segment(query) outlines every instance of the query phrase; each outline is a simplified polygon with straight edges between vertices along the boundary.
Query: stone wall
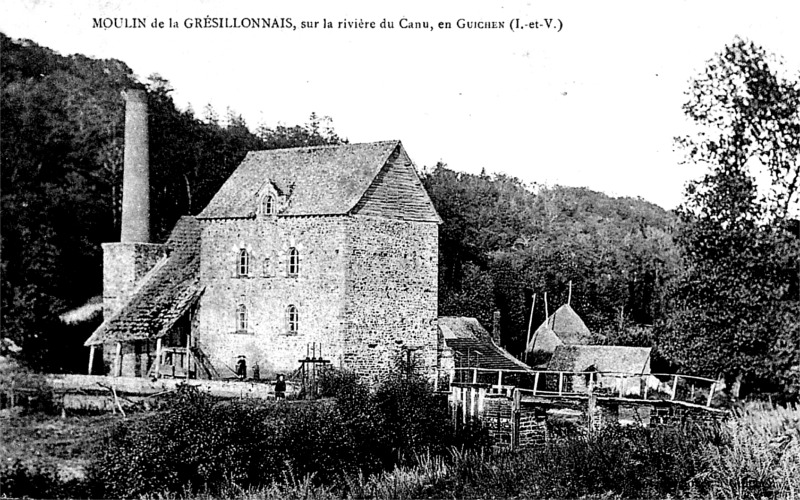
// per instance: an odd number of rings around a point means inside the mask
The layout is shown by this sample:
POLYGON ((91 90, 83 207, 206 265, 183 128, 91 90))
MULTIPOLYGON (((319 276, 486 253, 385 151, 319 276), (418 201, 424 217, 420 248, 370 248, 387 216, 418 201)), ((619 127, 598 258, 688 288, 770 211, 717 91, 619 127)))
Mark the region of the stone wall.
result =
POLYGON ((345 262, 344 254, 349 218, 342 216, 282 217, 262 215, 252 219, 203 220, 200 279, 205 288, 198 310, 196 344, 212 362, 216 370, 223 378, 232 377, 239 354, 246 356, 249 377, 254 365, 258 364, 261 377, 272 377, 277 373, 288 373, 298 368, 300 359, 305 357, 309 346, 316 346, 317 354, 331 360, 335 366, 341 366, 343 357, 342 316, 344 298, 345 262), (292 246, 298 250, 300 258, 298 275, 290 276, 287 271, 289 250, 292 246), (295 334, 289 332, 286 309, 293 304, 298 310, 299 328, 295 334), (239 251, 243 248, 247 250, 250 257, 248 276, 238 276, 239 251), (247 330, 239 331, 237 323, 237 307, 243 303, 248 313, 247 330))
POLYGON ((545 444, 547 437, 547 416, 545 411, 541 408, 521 406, 519 410, 516 423, 517 433, 517 441, 515 446, 524 447, 540 446, 545 444))
POLYGON ((430 378, 434 378, 437 362, 438 247, 438 224, 434 222, 416 222, 368 216, 353 216, 349 226, 346 251, 345 334, 344 364, 373 382, 394 368, 398 360, 411 358, 414 370, 430 378))
POLYGON ((166 254, 167 250, 166 245, 162 244, 138 243, 102 243, 103 253, 103 314, 105 319, 109 318, 120 309, 129 298, 139 282, 166 254))
POLYGON ((512 398, 507 397, 503 395, 491 395, 487 394, 483 403, 483 411, 480 417, 487 429, 489 434, 493 441, 495 446, 500 448, 511 447, 513 442, 515 433, 514 424, 514 406, 512 398))

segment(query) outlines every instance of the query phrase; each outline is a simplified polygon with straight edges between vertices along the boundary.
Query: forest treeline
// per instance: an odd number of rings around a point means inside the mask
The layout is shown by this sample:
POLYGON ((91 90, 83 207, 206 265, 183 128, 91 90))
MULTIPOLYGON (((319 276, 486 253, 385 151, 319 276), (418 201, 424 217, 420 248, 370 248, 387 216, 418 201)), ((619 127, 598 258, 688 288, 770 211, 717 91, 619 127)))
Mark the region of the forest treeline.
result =
MULTIPOLYGON (((522 353, 533 303, 533 328, 545 319, 544 291, 551 312, 569 300, 601 343, 654 346, 654 365, 714 377, 721 376, 796 396, 800 379, 800 334, 798 330, 798 225, 787 208, 796 198, 795 186, 773 184, 774 198, 757 197, 747 170, 748 158, 763 155, 780 180, 797 172, 797 82, 773 77, 764 52, 739 40, 724 49, 710 65, 749 75, 747 95, 763 93, 776 110, 775 115, 753 115, 734 131, 756 144, 742 156, 726 156, 716 163, 725 166, 688 187, 685 204, 670 212, 639 198, 614 198, 583 188, 530 185, 510 176, 460 173, 443 164, 423 169, 423 181, 443 221, 440 229, 439 314, 476 317, 490 329, 494 310, 501 311, 502 343, 513 355, 522 353), (784 160, 766 158, 777 148, 782 148, 784 160), (767 131, 780 131, 770 145, 767 131), (761 73, 747 73, 749 65, 761 73)), ((330 119, 313 115, 305 125, 249 128, 241 116, 230 110, 222 121, 208 105, 201 120, 190 110, 178 110, 170 95, 170 82, 154 74, 143 85, 122 61, 60 55, 26 40, 13 40, 0 33, 2 61, 2 334, 21 345, 28 365, 44 371, 82 371, 87 360, 81 344, 95 325, 66 326, 57 317, 102 292, 102 243, 119 239, 124 107, 120 92, 127 87, 145 87, 149 93, 152 221, 155 241, 162 240, 180 215, 199 213, 249 150, 347 142, 334 132, 330 119)), ((712 112, 729 109, 713 100, 726 79, 713 72, 698 78, 687 96, 686 115, 712 128, 719 125, 712 112)), ((692 158, 692 152, 744 149, 724 129, 722 143, 682 141, 688 160, 716 161, 721 158, 692 158)))

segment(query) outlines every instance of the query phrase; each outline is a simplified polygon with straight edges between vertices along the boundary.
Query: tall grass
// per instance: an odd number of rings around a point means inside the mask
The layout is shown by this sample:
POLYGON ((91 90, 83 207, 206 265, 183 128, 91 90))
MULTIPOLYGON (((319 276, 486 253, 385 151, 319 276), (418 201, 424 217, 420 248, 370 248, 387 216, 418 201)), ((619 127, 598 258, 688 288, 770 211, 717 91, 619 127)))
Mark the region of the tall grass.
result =
POLYGON ((704 457, 706 468, 705 476, 710 494, 720 499, 754 499, 763 498, 800 499, 800 408, 782 408, 768 409, 748 407, 735 419, 725 424, 725 430, 730 439, 725 446, 708 448, 704 457))

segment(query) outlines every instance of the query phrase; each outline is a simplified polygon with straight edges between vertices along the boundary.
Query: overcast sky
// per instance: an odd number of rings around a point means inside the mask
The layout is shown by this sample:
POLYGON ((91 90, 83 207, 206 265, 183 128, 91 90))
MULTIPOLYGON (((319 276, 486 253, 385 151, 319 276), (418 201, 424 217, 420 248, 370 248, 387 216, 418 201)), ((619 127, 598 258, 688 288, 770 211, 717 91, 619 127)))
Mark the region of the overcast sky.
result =
POLYGON ((355 143, 400 138, 418 167, 431 167, 441 160, 455 170, 509 173, 527 182, 589 187, 616 196, 638 196, 670 209, 680 202, 685 181, 702 173, 698 167, 680 164, 681 154, 673 149, 673 138, 690 130, 680 111, 688 81, 702 70, 704 63, 738 35, 751 40, 783 58, 788 69, 796 75, 800 69, 800 8, 792 1, 741 2, 619 1, 532 2, 516 1, 365 2, 297 1, 100 1, 4 0, 0 8, 0 31, 14 38, 27 38, 64 54, 80 53, 97 58, 116 58, 128 64, 142 81, 157 72, 173 84, 175 101, 181 108, 191 104, 199 115, 208 102, 223 116, 228 106, 244 116, 249 126, 304 123, 311 112, 331 116, 337 133, 355 143), (291 18, 294 29, 196 28, 194 18, 291 18), (330 21, 393 21, 395 29, 322 28, 323 19, 330 21), (147 28, 93 28, 96 18, 146 18, 147 28), (505 22, 502 29, 458 29, 457 20, 505 22), (540 22, 542 28, 511 31, 511 19, 540 22), (402 17, 411 22, 429 22, 433 29, 400 29, 402 17), (548 17, 561 22, 561 31, 543 26, 548 17), (316 29, 301 29, 301 21, 321 23, 316 29), (164 28, 150 28, 153 19, 166 22, 164 28), (439 21, 452 22, 452 29, 438 29, 439 21), (177 29, 165 27, 170 18, 178 23, 177 29))

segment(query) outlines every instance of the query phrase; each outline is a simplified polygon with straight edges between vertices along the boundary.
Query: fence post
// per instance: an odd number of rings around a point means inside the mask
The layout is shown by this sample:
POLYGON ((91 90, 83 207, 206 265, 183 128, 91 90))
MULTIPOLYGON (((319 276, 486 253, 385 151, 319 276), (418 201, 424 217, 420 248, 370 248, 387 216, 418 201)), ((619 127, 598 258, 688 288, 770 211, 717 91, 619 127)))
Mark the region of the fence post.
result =
POLYGON ((538 371, 536 371, 534 377, 534 383, 533 394, 536 395, 537 391, 539 378, 540 372, 538 371))
POLYGON ((709 390, 709 393, 706 406, 710 407, 717 383, 715 381, 711 386, 709 390))
POLYGON ((498 373, 498 378, 497 385, 500 386, 502 385, 502 370, 499 370, 498 373))
POLYGON ((678 376, 679 375, 675 374, 673 383, 672 390, 671 400, 675 400, 676 395, 677 391, 678 376))
POLYGON ((514 450, 519 446, 520 420, 520 408, 521 394, 518 388, 514 387, 512 394, 513 399, 511 419, 512 432, 511 439, 511 449, 514 450))
POLYGON ((560 396, 562 395, 563 385, 563 372, 559 372, 558 389, 558 395, 560 396))
POLYGON ((475 384, 477 383, 477 368, 474 368, 473 371, 472 383, 475 384))
POLYGON ((594 393, 590 393, 587 402, 587 423, 588 431, 591 432, 595 429, 596 407, 597 397, 594 393))
POLYGON ((465 425, 467 422, 467 410, 468 412, 467 405, 467 388, 462 388, 462 420, 465 425))

